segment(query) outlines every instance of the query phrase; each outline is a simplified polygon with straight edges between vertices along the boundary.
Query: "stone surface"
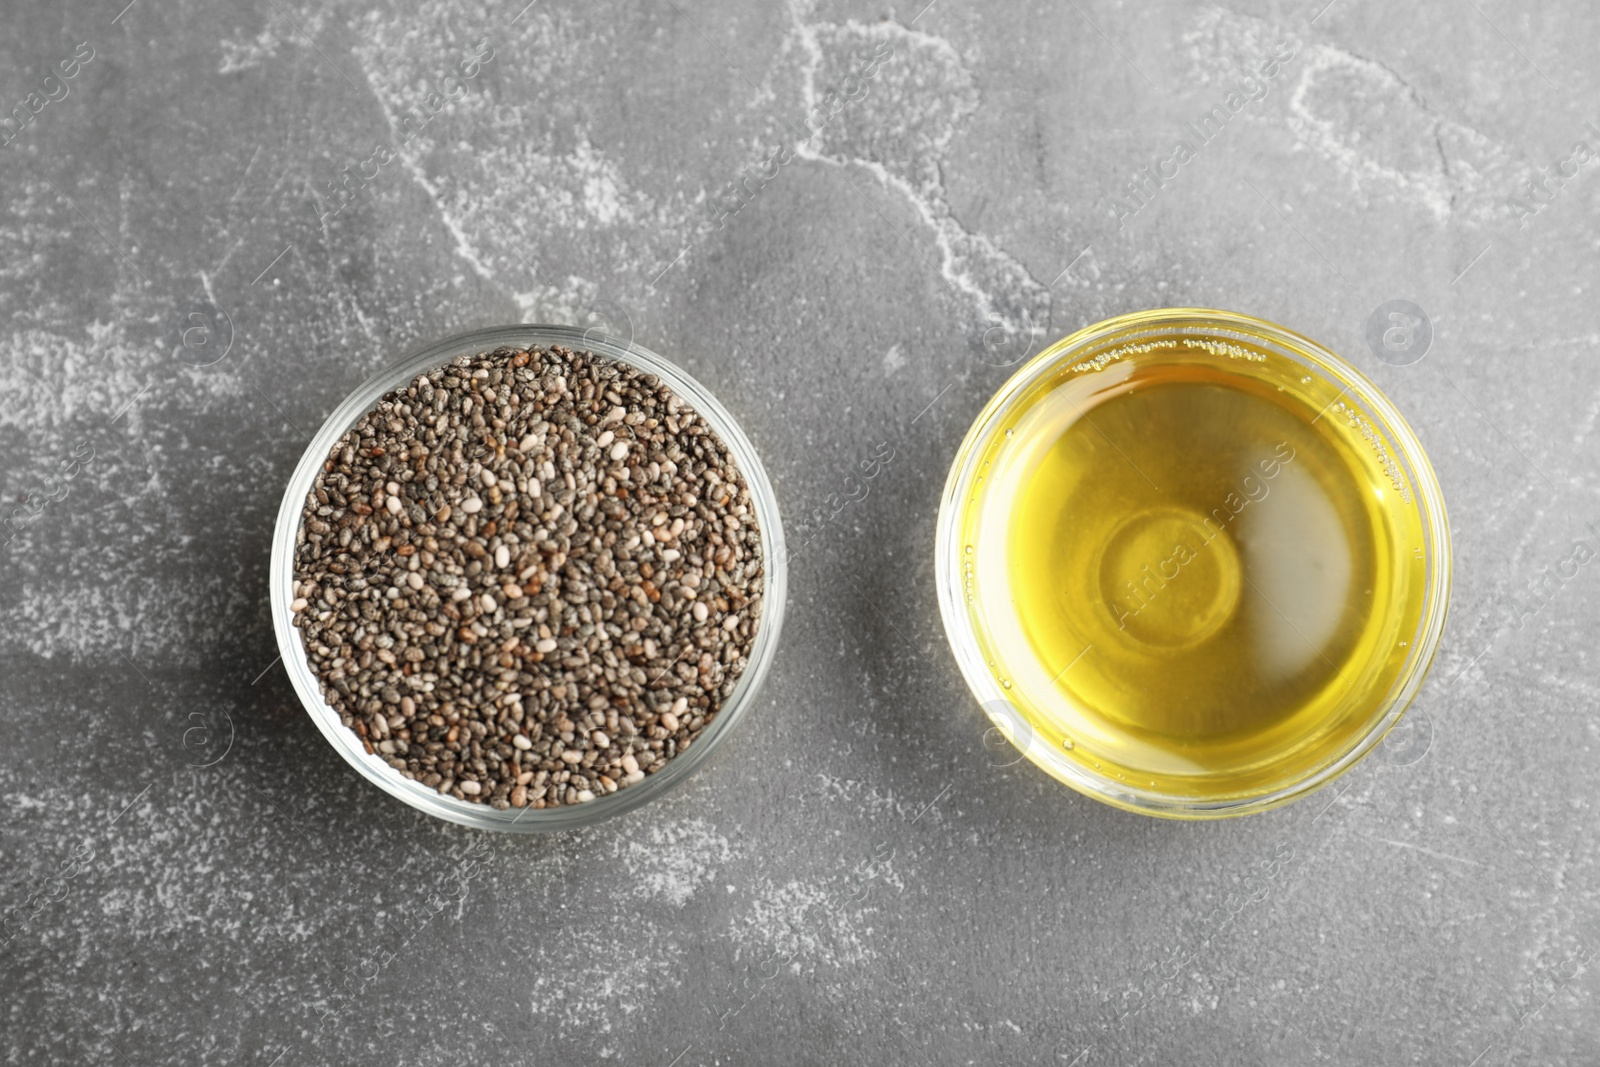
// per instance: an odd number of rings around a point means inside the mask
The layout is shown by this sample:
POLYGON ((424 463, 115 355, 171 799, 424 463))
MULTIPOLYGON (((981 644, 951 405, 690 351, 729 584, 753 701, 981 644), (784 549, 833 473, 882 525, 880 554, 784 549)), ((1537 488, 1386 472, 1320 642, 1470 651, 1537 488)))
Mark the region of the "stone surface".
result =
POLYGON ((1597 247, 1600 111, 1591 61, 1600 15, 1581 2, 1132 4, 949 0, 898 8, 823 2, 566 3, 18 0, 0 46, 0 106, 31 116, 1 151, 0 489, 14 523, 0 529, 2 1032, 7 1063, 523 1063, 1592 1064, 1600 1057, 1592 956, 1598 944, 1596 568, 1563 565, 1579 541, 1600 546, 1597 247), (1409 730, 1334 789, 1282 811, 1224 824, 1184 825, 1129 816, 1076 796, 992 745, 943 643, 931 566, 936 496, 965 427, 1027 349, 1112 313, 1184 303, 1244 309, 1326 341, 1375 378, 1410 418, 1436 462, 1454 523, 1456 578, 1449 628, 1409 730), (490 838, 430 821, 360 781, 315 732, 276 663, 266 595, 268 549, 282 486, 314 430, 354 385, 413 345, 470 327, 515 321, 605 322, 680 363, 723 398, 763 453, 792 527, 811 537, 794 564, 784 642, 760 706, 718 761, 674 796, 608 826, 539 839, 490 838), (1380 360, 1365 342, 1370 313, 1397 298, 1426 310, 1434 336, 1421 361, 1380 360), (846 470, 887 442, 896 457, 863 499, 818 525, 846 470), (1203 142, 1194 130, 1217 105, 1230 120, 1203 142), (724 215, 720 195, 742 178, 747 203, 724 215))

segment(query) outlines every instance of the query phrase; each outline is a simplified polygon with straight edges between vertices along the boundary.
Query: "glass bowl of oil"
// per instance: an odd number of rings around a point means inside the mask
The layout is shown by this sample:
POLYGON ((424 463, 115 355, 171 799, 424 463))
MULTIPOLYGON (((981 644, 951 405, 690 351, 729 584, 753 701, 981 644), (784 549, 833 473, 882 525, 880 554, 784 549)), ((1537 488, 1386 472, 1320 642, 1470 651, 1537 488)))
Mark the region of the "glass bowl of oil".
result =
POLYGON ((1395 725, 1425 678, 1444 626, 1450 582, 1449 532, 1440 487, 1417 437, 1375 385, 1325 347, 1275 324, 1227 311, 1181 308, 1129 314, 1088 327, 1050 346, 1018 371, 981 412, 958 451, 940 502, 936 567, 941 613, 960 669, 995 726, 1032 761, 1071 788, 1123 809, 1171 818, 1217 818, 1271 809, 1314 791, 1352 767, 1395 725))

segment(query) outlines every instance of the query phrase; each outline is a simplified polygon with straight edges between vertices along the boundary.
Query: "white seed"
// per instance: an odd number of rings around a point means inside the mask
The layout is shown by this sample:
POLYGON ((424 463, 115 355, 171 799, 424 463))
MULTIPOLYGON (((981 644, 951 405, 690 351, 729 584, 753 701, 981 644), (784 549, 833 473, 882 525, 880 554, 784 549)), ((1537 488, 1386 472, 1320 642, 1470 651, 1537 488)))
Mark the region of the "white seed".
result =
POLYGON ((678 730, 680 724, 677 716, 669 711, 663 713, 660 717, 660 722, 663 727, 670 732, 674 732, 678 730))
POLYGON ((686 712, 688 705, 687 697, 679 697, 673 704, 670 709, 673 714, 681 716, 686 712))
POLYGON ((694 617, 697 622, 703 623, 707 620, 709 613, 707 606, 698 600, 693 604, 692 611, 694 617))
POLYGON ((605 748, 610 747, 611 741, 603 731, 596 730, 590 736, 591 741, 597 748, 605 748))
POLYGON ((552 638, 545 638, 535 642, 535 648, 537 652, 549 654, 548 653, 555 651, 557 644, 556 640, 552 638))
POLYGON ((532 742, 528 737, 522 734, 518 734, 513 737, 513 745, 517 748, 525 751, 532 749, 532 742))
POLYGON ((681 552, 676 549, 669 548, 663 550, 662 556, 663 560, 669 563, 674 562, 681 557, 681 552))
POLYGON ((485 469, 481 471, 480 477, 483 483, 487 487, 494 487, 497 483, 497 477, 491 470, 485 469))
POLYGON ((626 775, 626 780, 629 784, 633 784, 643 780, 645 776, 642 771, 635 770, 626 775))
POLYGON ((537 448, 541 443, 540 439, 532 433, 522 438, 519 444, 519 450, 525 453, 530 452, 537 448))
POLYGON ((494 557, 497 568, 506 568, 510 562, 510 552, 508 546, 502 544, 496 548, 494 557))
POLYGON ((740 620, 737 614, 730 614, 722 623, 722 629, 730 632, 737 628, 740 620))
POLYGON ((479 783, 475 781, 463 781, 458 784, 460 789, 464 794, 471 795, 479 795, 481 788, 479 783))
POLYGON ((294 600, 291 604, 291 611, 298 614, 303 611, 310 605, 306 598, 302 597, 294 600))
POLYGON ((468 515, 475 514, 481 510, 483 506, 482 499, 475 497, 470 497, 462 502, 460 506, 462 511, 468 515))
POLYGON ((582 753, 575 749, 564 749, 561 754, 561 759, 570 764, 577 764, 583 759, 582 753))
POLYGON ((619 461, 625 458, 629 450, 628 442, 624 441, 619 441, 611 447, 609 454, 610 458, 614 461, 619 461))
POLYGON ((611 444, 615 438, 614 432, 608 429, 601 433, 596 439, 596 443, 597 447, 604 448, 611 444))
POLYGON ((480 601, 485 612, 492 613, 498 609, 498 604, 492 595, 485 593, 481 595, 480 601))
POLYGON ((469 599, 472 595, 470 589, 464 586, 459 586, 451 593, 451 599, 456 602, 460 602, 469 599))
POLYGON ((392 495, 387 497, 386 502, 387 510, 392 514, 398 515, 402 510, 402 503, 398 497, 392 495))
POLYGON ((420 591, 424 585, 423 577, 419 571, 410 571, 407 576, 407 583, 412 590, 420 591))
POLYGON ((578 790, 577 799, 579 803, 591 801, 595 799, 595 795, 590 789, 578 790))

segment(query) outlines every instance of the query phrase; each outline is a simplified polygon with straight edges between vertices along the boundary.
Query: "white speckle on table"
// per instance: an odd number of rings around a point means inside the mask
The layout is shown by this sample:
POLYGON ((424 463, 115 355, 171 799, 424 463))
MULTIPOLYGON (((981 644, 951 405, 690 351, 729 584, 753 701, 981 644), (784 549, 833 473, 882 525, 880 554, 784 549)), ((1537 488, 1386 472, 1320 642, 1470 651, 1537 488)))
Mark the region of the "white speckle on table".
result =
MULTIPOLYGON (((270 24, 253 38, 248 39, 224 38, 219 42, 222 58, 217 70, 217 74, 228 75, 258 67, 262 62, 276 57, 279 49, 285 42, 278 34, 274 25, 270 24)), ((314 12, 311 17, 320 23, 320 18, 314 12)))
MULTIPOLYGON (((641 274, 657 260, 660 247, 679 243, 688 223, 682 213, 659 208, 649 196, 631 189, 616 161, 594 147, 582 129, 560 138, 541 124, 547 117, 540 106, 494 95, 486 87, 497 66, 520 62, 517 56, 564 48, 561 29, 546 11, 528 11, 525 28, 533 38, 514 49, 499 41, 495 58, 413 138, 398 146, 398 157, 409 176, 429 194, 462 259, 484 280, 509 289, 526 321, 577 321, 597 297, 590 280, 553 272, 535 251, 553 235, 563 242, 582 239, 612 249, 611 269, 618 274, 641 274), (444 176, 434 161, 441 153, 468 146, 472 149, 444 176), (658 239, 645 248, 621 237, 622 233, 653 232, 658 239), (527 131, 525 135, 507 136, 509 130, 527 131)), ((459 16, 454 4, 430 0, 399 22, 371 14, 354 49, 391 128, 462 57, 470 54, 481 35, 454 30, 459 16)), ((522 64, 516 80, 540 81, 544 76, 536 64, 522 64)))
MULTIPOLYGON (((553 273, 530 253, 550 241, 600 243, 614 275, 652 277, 715 231, 704 188, 660 200, 632 187, 617 161, 594 145, 582 125, 558 137, 539 108, 489 93, 482 84, 470 86, 397 152, 405 171, 433 200, 461 258, 483 279, 508 290, 525 320, 581 320, 605 296, 591 279, 553 273), (471 147, 443 177, 435 160, 454 146, 471 147)), ((951 215, 939 165, 958 129, 978 108, 976 81, 949 40, 887 22, 810 22, 811 5, 797 0, 789 6, 791 31, 779 54, 798 56, 799 65, 778 64, 764 76, 767 94, 787 75, 793 79, 801 115, 812 113, 830 86, 853 74, 880 44, 895 50, 867 82, 868 90, 799 141, 793 122, 772 122, 771 135, 792 141, 795 159, 863 169, 913 209, 922 229, 911 240, 933 239, 932 266, 955 292, 964 295, 979 322, 1042 329, 1049 318, 1050 292, 987 235, 969 232, 951 215)), ((353 49, 391 127, 437 77, 451 47, 466 53, 473 36, 454 29, 454 8, 440 0, 429 0, 400 23, 370 15, 353 49)), ((552 52, 579 48, 564 23, 537 9, 528 13, 527 50, 552 52)), ((517 78, 538 85, 546 74, 525 63, 517 78)), ((514 62, 514 54, 506 48, 494 63, 514 62)), ((771 137, 755 136, 752 145, 768 144, 771 137)), ((740 165, 756 163, 759 151, 740 165)))
POLYGON ((1356 192, 1395 196, 1418 203, 1440 224, 1462 210, 1475 222, 1487 222, 1502 209, 1495 192, 1510 161, 1507 153, 1481 134, 1436 109, 1390 66, 1327 44, 1305 42, 1290 26, 1220 8, 1207 8, 1197 18, 1195 28, 1185 34, 1192 80, 1219 92, 1252 75, 1280 42, 1290 42, 1296 53, 1266 86, 1265 105, 1280 92, 1288 92, 1287 112, 1282 120, 1304 146, 1329 162, 1356 192), (1381 116, 1381 130, 1373 130, 1374 116, 1381 116))
POLYGON ((759 958, 773 953, 805 970, 817 966, 860 966, 871 962, 880 955, 872 937, 874 917, 881 908, 881 894, 887 891, 855 876, 845 875, 814 881, 769 882, 755 892, 732 934, 741 952, 759 958))
POLYGON ((698 889, 715 878, 721 869, 729 863, 733 854, 727 839, 703 819, 695 818, 652 826, 638 838, 618 838, 618 845, 635 896, 647 899, 661 899, 679 908, 687 904, 698 889))
POLYGON ((790 4, 794 39, 806 58, 801 75, 802 101, 807 115, 818 107, 828 88, 843 84, 881 44, 893 48, 859 97, 849 101, 795 150, 798 157, 868 171, 883 188, 903 198, 934 241, 939 274, 951 288, 967 297, 979 321, 1029 331, 1049 323, 1050 291, 987 235, 967 231, 950 211, 941 168, 943 157, 960 128, 979 108, 976 80, 955 47, 944 38, 887 21, 865 24, 852 20, 839 24, 806 21, 807 3, 796 0, 790 4))

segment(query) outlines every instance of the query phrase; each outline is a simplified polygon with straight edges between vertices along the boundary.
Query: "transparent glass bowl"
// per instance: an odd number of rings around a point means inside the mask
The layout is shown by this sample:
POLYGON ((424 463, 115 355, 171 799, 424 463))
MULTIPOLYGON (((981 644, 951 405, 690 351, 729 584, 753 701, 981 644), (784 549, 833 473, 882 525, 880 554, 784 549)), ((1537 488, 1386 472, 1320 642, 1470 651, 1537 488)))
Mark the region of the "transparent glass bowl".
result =
POLYGON ((939 603, 949 642, 968 686, 1000 732, 1030 760, 1071 788, 1117 807, 1144 814, 1181 819, 1222 818, 1270 809, 1304 796, 1345 773, 1378 744, 1399 719, 1422 684, 1440 640, 1448 607, 1451 559, 1447 520, 1439 483, 1413 430, 1373 383, 1323 346, 1274 324, 1240 314, 1206 309, 1174 308, 1125 315, 1092 325, 1055 343, 1019 369, 976 418, 954 459, 941 499, 937 528, 935 566, 939 603), (1043 741, 997 680, 983 651, 977 613, 966 601, 962 528, 965 502, 973 497, 982 457, 1034 387, 1063 368, 1133 346, 1171 338, 1244 342, 1299 363, 1306 378, 1365 417, 1386 445, 1414 492, 1421 523, 1424 600, 1415 631, 1407 634, 1409 652, 1391 688, 1374 700, 1375 711, 1347 748, 1309 773, 1278 787, 1223 799, 1199 799, 1142 788, 1094 770, 1043 741))
POLYGON ((485 329, 450 337, 418 349, 365 381, 330 415, 307 448, 286 489, 276 524, 270 567, 270 601, 281 656, 300 701, 330 744, 366 779, 415 808, 447 821, 487 830, 526 832, 579 828, 633 810, 678 785, 706 763, 749 712, 774 659, 786 600, 786 552, 776 497, 755 449, 727 410, 698 382, 662 357, 632 343, 589 330, 553 325, 520 325, 485 329), (302 508, 316 477, 337 441, 387 393, 460 355, 534 347, 562 346, 629 364, 658 377, 698 412, 724 441, 749 486, 761 531, 764 572, 761 620, 747 666, 731 695, 692 745, 642 781, 578 805, 504 810, 456 799, 407 778, 376 755, 368 755, 360 739, 325 701, 318 678, 310 665, 298 629, 292 625, 293 551, 300 533, 302 508))

